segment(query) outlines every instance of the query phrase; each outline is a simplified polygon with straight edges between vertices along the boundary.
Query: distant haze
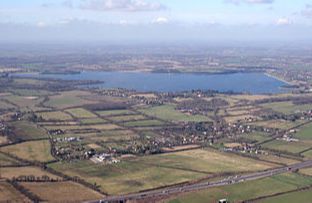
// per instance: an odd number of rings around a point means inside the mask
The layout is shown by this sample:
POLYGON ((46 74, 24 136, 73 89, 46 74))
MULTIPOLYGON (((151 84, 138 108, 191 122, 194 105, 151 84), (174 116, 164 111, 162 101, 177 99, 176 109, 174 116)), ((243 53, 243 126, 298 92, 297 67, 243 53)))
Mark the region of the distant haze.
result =
POLYGON ((195 40, 202 41, 312 41, 312 5, 310 1, 304 0, 295 1, 291 0, 217 0, 213 1, 199 0, 186 1, 182 0, 64 0, 31 0, 27 1, 15 0, 1 0, 0 5, 0 42, 51 41, 84 41, 88 42, 97 41, 108 41, 115 42, 130 41, 155 42, 167 42, 195 40))

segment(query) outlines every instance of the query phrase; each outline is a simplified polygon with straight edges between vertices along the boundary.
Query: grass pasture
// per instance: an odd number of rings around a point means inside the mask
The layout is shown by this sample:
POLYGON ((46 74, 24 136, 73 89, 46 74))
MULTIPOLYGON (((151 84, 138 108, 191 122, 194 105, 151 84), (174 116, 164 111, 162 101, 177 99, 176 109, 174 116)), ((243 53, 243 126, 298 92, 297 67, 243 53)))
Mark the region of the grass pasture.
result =
POLYGON ((262 154, 258 154, 257 157, 262 160, 274 162, 276 163, 289 165, 294 164, 299 162, 298 160, 290 159, 292 158, 287 158, 279 156, 274 155, 272 154, 266 155, 262 154))
POLYGON ((266 140, 270 139, 267 134, 259 132, 252 132, 254 133, 244 134, 241 136, 239 137, 249 140, 254 143, 262 142, 266 140))
POLYGON ((271 195, 296 189, 301 186, 305 186, 312 183, 312 179, 308 178, 295 174, 283 174, 257 180, 240 183, 233 185, 224 186, 201 191, 184 194, 176 198, 172 199, 167 202, 172 203, 189 203, 187 202, 197 203, 218 202, 219 198, 220 199, 226 198, 229 202, 242 202, 245 200, 251 199, 263 196, 271 195))
POLYGON ((209 121, 211 120, 207 117, 200 115, 191 115, 183 113, 177 110, 175 110, 175 106, 173 105, 163 105, 161 106, 153 107, 139 110, 141 111, 141 112, 150 116, 156 117, 161 119, 164 120, 180 122, 194 122, 209 121))
POLYGON ((124 123, 123 124, 124 126, 131 127, 139 127, 154 126, 161 126, 165 124, 164 122, 157 120, 142 120, 138 121, 132 121, 124 123))
POLYGON ((96 102, 85 99, 85 97, 90 96, 91 96, 91 93, 83 91, 69 91, 65 92, 62 92, 58 95, 54 95, 49 97, 49 100, 44 104, 50 107, 59 108, 63 109, 66 108, 74 107, 79 106, 83 106, 83 105, 96 103, 96 102))
POLYGON ((0 182, 0 202, 31 202, 28 198, 23 195, 12 186, 9 184, 5 182, 0 182))
POLYGON ((16 160, 7 156, 4 154, 0 153, 0 166, 4 166, 13 165, 19 164, 19 161, 16 160))
POLYGON ((213 173, 228 172, 234 172, 256 170, 262 170, 273 167, 274 165, 259 161, 230 154, 229 155, 212 150, 193 150, 187 151, 160 155, 140 157, 124 160, 121 163, 113 165, 108 165, 94 164, 88 161, 82 161, 70 163, 54 163, 49 166, 68 175, 80 177, 91 183, 95 182, 101 186, 102 190, 110 194, 121 194, 140 191, 141 190, 154 188, 182 182, 186 181, 190 181, 209 176, 213 173))
POLYGON ((304 111, 311 110, 312 106, 308 104, 306 105, 296 105, 291 102, 275 102, 271 103, 263 104, 262 107, 274 110, 274 111, 286 114, 290 114, 298 112, 302 112, 304 111))
POLYGON ((261 126, 269 128, 273 128, 284 129, 284 130, 292 128, 300 124, 304 123, 304 121, 298 121, 294 122, 282 120, 270 120, 266 121, 261 121, 250 123, 250 125, 261 126))
POLYGON ((25 121, 17 121, 12 123, 9 125, 13 127, 13 131, 17 139, 21 140, 25 140, 43 138, 47 138, 47 132, 42 128, 32 123, 25 121))
POLYGON ((101 118, 86 118, 84 119, 80 119, 81 124, 101 124, 109 122, 101 118))
POLYGON ((305 169, 301 169, 300 172, 301 173, 312 177, 312 168, 303 168, 305 169))
POLYGON ((276 166, 276 165, 247 158, 232 154, 220 152, 215 150, 207 150, 197 149, 193 150, 179 152, 160 155, 150 156, 138 159, 144 163, 152 164, 156 164, 163 167, 174 167, 192 170, 196 170, 201 171, 208 173, 238 172, 251 171, 262 170, 270 168, 276 166))
POLYGON ((141 120, 146 119, 146 117, 142 115, 123 115, 121 116, 115 116, 108 118, 110 119, 117 122, 124 122, 136 120, 141 120))
POLYGON ((99 124, 95 125, 91 125, 89 126, 93 129, 104 131, 107 130, 111 130, 120 129, 120 127, 114 124, 99 124))
POLYGON ((90 140, 95 142, 100 141, 105 141, 103 142, 112 141, 125 141, 133 139, 138 138, 138 135, 133 132, 129 130, 110 130, 112 131, 107 130, 109 131, 104 131, 94 136, 85 139, 90 140))
POLYGON ((309 124, 308 124, 298 129, 300 130, 296 133, 295 137, 299 138, 297 139, 308 140, 312 140, 312 123, 311 123, 309 124))
POLYGON ((312 149, 308 151, 303 153, 303 155, 307 158, 312 159, 312 149))
POLYGON ((122 194, 140 191, 141 190, 164 186, 171 184, 187 181, 206 176, 203 174, 187 171, 153 166, 147 166, 140 162, 122 161, 121 163, 113 165, 104 165, 98 164, 96 165, 88 161, 80 161, 73 163, 60 163, 52 164, 51 167, 66 174, 80 177, 91 183, 96 183, 100 185, 102 190, 110 194, 122 194))
POLYGON ((273 197, 268 198, 258 201, 261 203, 276 203, 280 202, 285 203, 292 203, 296 202, 305 203, 310 203, 312 198, 312 189, 308 190, 306 190, 295 192, 288 193, 286 194, 280 195, 273 197))
POLYGON ((19 107, 20 110, 31 110, 35 111, 40 110, 43 108, 38 106, 43 100, 44 99, 39 97, 33 96, 25 96, 9 95, 11 96, 6 96, 5 99, 6 99, 10 102, 19 107))
POLYGON ((74 108, 72 109, 67 109, 66 112, 70 113, 72 115, 77 118, 96 118, 97 116, 91 112, 85 109, 81 108, 74 108))
POLYGON ((311 147, 311 142, 301 142, 303 141, 295 142, 288 142, 280 140, 273 140, 273 141, 263 144, 262 147, 283 152, 298 153, 307 149, 311 147))
POLYGON ((134 114, 134 112, 130 110, 108 110, 104 111, 97 111, 96 113, 100 115, 101 116, 112 116, 125 115, 134 114))
POLYGON ((21 183, 21 185, 31 192, 37 195, 43 200, 49 202, 81 202, 100 199, 103 198, 103 195, 76 183, 68 181, 64 182, 59 182, 37 183, 21 183))
POLYGON ((83 130, 87 129, 102 130, 110 130, 119 129, 120 127, 116 125, 107 123, 109 124, 101 124, 83 125, 60 125, 50 126, 46 126, 44 127, 48 130, 53 130, 60 129, 64 131, 75 130, 83 130))
POLYGON ((66 121, 74 119, 68 114, 64 112, 60 111, 55 111, 53 112, 46 112, 36 113, 36 115, 41 117, 44 119, 42 120, 49 121, 66 121))
POLYGON ((7 179, 11 179, 15 177, 16 178, 20 176, 28 176, 32 175, 36 177, 49 176, 50 178, 57 179, 63 179, 59 177, 41 169, 41 168, 30 166, 26 166, 24 167, 5 167, 0 169, 1 173, 1 177, 7 179))
POLYGON ((34 141, 24 142, 19 144, 11 145, 0 148, 0 150, 7 153, 12 154, 20 158, 32 161, 36 161, 45 162, 50 161, 54 159, 51 155, 50 152, 50 142, 47 140, 41 140, 39 141, 34 141))

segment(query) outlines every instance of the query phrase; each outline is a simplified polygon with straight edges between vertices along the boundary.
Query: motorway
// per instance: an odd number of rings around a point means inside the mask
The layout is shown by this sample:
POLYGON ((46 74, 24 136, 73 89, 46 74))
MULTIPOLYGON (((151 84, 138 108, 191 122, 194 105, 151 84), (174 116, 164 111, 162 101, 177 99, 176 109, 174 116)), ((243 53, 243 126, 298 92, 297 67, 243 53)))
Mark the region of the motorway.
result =
POLYGON ((312 167, 312 160, 307 160, 309 161, 302 162, 284 167, 276 168, 258 172, 256 172, 244 175, 234 176, 228 177, 224 179, 218 181, 208 182, 203 182, 186 185, 176 186, 159 189, 152 190, 148 191, 125 195, 115 196, 110 196, 98 201, 91 201, 88 203, 103 203, 118 202, 122 202, 128 200, 137 200, 141 199, 152 198, 175 194, 194 191, 206 189, 214 187, 222 186, 239 183, 240 182, 254 180, 258 179, 272 176, 288 172, 293 171, 304 168, 312 167))

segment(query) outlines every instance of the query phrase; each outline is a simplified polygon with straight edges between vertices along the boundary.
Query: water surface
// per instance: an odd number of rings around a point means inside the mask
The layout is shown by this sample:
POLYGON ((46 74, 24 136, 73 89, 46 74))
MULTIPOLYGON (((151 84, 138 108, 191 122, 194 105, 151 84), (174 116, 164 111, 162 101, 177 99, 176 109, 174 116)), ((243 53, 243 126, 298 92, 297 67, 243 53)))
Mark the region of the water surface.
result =
POLYGON ((262 73, 245 73, 223 74, 203 74, 181 73, 157 73, 135 72, 82 72, 78 74, 17 74, 18 76, 31 77, 48 78, 68 80, 99 80, 105 83, 96 86, 108 88, 122 88, 133 89, 139 91, 150 91, 167 92, 191 90, 199 89, 204 90, 216 90, 222 92, 232 91, 235 92, 246 92, 254 94, 263 93, 277 93, 286 92, 281 87, 287 83, 285 83, 262 73))

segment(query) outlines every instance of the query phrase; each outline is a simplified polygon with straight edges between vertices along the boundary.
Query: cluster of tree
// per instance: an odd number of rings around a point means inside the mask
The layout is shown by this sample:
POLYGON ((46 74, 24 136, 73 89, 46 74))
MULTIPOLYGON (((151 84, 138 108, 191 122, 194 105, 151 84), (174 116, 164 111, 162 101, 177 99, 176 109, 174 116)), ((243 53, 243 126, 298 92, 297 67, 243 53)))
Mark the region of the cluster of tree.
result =
POLYGON ((279 113, 271 113, 273 114, 262 115, 261 117, 266 120, 275 120, 279 119, 289 121, 295 122, 295 121, 300 119, 301 118, 301 114, 295 114, 287 115, 279 113))
MULTIPOLYGON (((301 99, 295 100, 294 99, 293 104, 300 105, 310 104, 312 104, 312 97, 306 97, 301 99)), ((312 105, 311 105, 311 109, 312 109, 312 105)))
POLYGON ((85 109, 86 108, 93 111, 110 110, 123 110, 129 108, 130 105, 126 102, 122 101, 112 101, 106 100, 108 101, 102 101, 101 103, 85 105, 85 109))
POLYGON ((304 104, 311 104, 312 102, 312 97, 300 96, 292 97, 294 96, 290 96, 286 97, 280 97, 268 98, 255 101, 255 104, 263 104, 267 103, 282 102, 293 102, 293 104, 301 105, 304 104))
POLYGON ((33 175, 20 175, 22 176, 14 177, 13 176, 12 181, 25 182, 53 182, 62 181, 59 179, 50 178, 49 176, 45 175, 41 176, 37 176, 37 177, 33 175))
POLYGON ((32 122, 39 122, 43 121, 43 120, 42 116, 39 116, 37 115, 33 112, 29 112, 29 114, 27 116, 27 120, 31 121, 32 122))

